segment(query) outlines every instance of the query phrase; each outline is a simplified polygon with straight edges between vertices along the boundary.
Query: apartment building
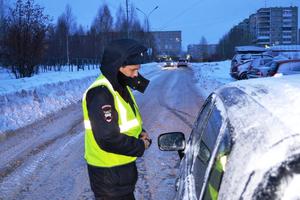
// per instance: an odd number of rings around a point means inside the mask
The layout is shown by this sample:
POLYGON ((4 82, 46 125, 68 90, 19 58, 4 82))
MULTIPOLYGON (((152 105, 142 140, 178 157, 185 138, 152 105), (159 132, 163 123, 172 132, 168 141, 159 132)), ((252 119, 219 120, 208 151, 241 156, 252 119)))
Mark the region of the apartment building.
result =
POLYGON ((298 7, 271 7, 269 8, 261 8, 254 14, 249 17, 249 27, 250 33, 254 34, 255 38, 253 42, 259 45, 276 45, 283 44, 288 45, 293 44, 297 44, 298 32, 298 7))
POLYGON ((180 55, 182 47, 182 36, 181 31, 154 31, 152 32, 151 32, 154 37, 158 55, 178 56, 180 55))
POLYGON ((189 44, 187 48, 187 54, 191 55, 192 58, 196 60, 201 60, 206 59, 206 58, 211 56, 216 53, 216 49, 217 45, 215 44, 209 44, 205 45, 199 44, 189 44))

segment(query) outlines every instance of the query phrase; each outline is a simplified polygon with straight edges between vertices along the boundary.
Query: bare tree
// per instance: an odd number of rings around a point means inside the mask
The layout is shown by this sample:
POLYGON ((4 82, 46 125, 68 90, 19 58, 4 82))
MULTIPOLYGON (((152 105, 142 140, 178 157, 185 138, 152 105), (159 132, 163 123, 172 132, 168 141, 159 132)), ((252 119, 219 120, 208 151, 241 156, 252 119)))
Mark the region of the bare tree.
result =
POLYGON ((2 0, 0 0, 0 65, 3 61, 3 57, 4 51, 3 40, 6 33, 5 18, 5 8, 4 1, 2 0))
POLYGON ((115 27, 115 31, 120 32, 126 32, 126 19, 125 12, 122 6, 120 5, 119 5, 116 18, 115 27))
POLYGON ((60 23, 61 26, 65 26, 63 28, 65 31, 66 36, 65 34, 66 41, 65 39, 66 45, 66 52, 67 64, 71 63, 70 62, 70 57, 69 42, 69 38, 70 34, 74 33, 76 31, 76 27, 75 18, 73 14, 72 15, 72 10, 70 5, 68 3, 65 8, 65 9, 64 13, 60 16, 58 20, 58 24, 60 23))
POLYGON ((220 40, 217 46, 217 54, 219 54, 221 59, 231 59, 233 56, 235 52, 234 50, 235 46, 248 45, 252 45, 253 38, 255 38, 251 34, 249 30, 240 28, 238 26, 234 26, 234 27, 230 29, 230 31, 223 36, 220 40))
POLYGON ((113 29, 113 18, 111 14, 111 12, 107 4, 103 4, 99 9, 95 18, 92 24, 91 28, 96 34, 96 38, 95 36, 96 41, 94 42, 98 45, 95 48, 97 56, 98 57, 103 54, 104 47, 111 39, 112 36, 111 36, 113 29))
POLYGON ((7 51, 7 64, 11 66, 16 78, 28 77, 32 76, 34 72, 38 72, 36 66, 41 62, 45 47, 44 42, 45 36, 48 29, 49 23, 49 16, 43 13, 44 9, 35 3, 34 0, 17 0, 14 8, 10 9, 10 11, 7 20, 7 29, 8 31, 5 38, 5 43, 7 51))
POLYGON ((113 18, 110 11, 108 6, 105 4, 103 4, 99 9, 97 14, 93 22, 92 27, 95 28, 96 32, 98 33, 105 32, 103 33, 111 32, 113 29, 113 18))
POLYGON ((202 60, 203 60, 207 59, 208 55, 208 44, 206 38, 203 36, 202 35, 200 42, 200 46, 201 56, 202 60))

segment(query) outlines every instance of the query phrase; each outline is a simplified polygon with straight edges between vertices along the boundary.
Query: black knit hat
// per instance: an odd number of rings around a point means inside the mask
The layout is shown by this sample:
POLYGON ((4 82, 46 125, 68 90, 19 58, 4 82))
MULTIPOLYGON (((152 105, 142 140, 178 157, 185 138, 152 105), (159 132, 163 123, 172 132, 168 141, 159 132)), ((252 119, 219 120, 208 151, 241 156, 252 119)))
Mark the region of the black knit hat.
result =
POLYGON ((141 64, 145 63, 145 54, 144 52, 140 52, 142 53, 138 53, 133 55, 128 56, 126 60, 123 62, 123 66, 130 65, 141 64))
POLYGON ((144 61, 144 54, 147 50, 147 48, 136 41, 132 39, 118 39, 120 40, 115 40, 106 46, 102 59, 102 63, 101 61, 102 66, 117 68, 126 65, 138 64, 142 64, 144 61))
POLYGON ((117 78, 119 71, 120 67, 126 66, 127 65, 142 64, 144 61, 144 57, 145 53, 147 50, 147 48, 135 40, 131 39, 118 39, 120 40, 115 40, 111 42, 105 47, 104 52, 102 58, 101 65, 100 69, 102 73, 111 83, 114 87, 115 88, 117 88, 118 82, 117 78))

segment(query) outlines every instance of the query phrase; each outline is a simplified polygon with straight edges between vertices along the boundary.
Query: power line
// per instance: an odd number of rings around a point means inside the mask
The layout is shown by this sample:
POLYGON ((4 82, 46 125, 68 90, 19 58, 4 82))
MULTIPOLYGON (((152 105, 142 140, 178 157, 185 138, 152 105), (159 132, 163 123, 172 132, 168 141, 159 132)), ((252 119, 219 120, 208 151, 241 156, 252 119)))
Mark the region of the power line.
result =
POLYGON ((176 20, 192 8, 196 6, 198 4, 203 2, 198 0, 196 2, 181 12, 174 17, 172 18, 161 27, 160 26, 159 30, 163 30, 168 27, 168 25, 172 22, 176 20))

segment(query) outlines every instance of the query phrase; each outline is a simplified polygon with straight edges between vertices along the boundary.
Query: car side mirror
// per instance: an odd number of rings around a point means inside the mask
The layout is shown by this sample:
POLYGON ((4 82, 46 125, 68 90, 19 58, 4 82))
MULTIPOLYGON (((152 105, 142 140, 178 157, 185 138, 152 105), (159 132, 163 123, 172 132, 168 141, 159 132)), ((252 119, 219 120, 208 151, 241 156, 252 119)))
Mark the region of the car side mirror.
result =
POLYGON ((159 134, 158 141, 158 145, 160 150, 163 151, 173 151, 184 150, 185 148, 186 143, 185 142, 185 137, 183 133, 181 132, 167 132, 169 133, 164 133, 160 135, 159 134))
POLYGON ((158 145, 160 150, 163 151, 178 151, 178 153, 181 160, 184 156, 184 151, 186 144, 185 139, 185 135, 181 132, 168 132, 170 133, 166 133, 159 135, 158 140, 158 145))

